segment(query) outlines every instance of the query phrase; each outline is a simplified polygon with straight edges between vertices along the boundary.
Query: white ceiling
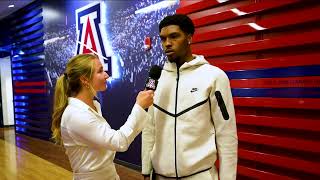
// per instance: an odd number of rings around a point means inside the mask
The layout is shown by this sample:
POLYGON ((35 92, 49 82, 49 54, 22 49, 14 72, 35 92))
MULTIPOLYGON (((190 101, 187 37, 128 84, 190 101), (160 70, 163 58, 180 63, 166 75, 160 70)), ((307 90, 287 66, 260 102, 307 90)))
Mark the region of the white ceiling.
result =
POLYGON ((0 0, 0 19, 1 19, 7 16, 21 8, 32 2, 34 0, 0 0), (16 5, 13 8, 9 8, 8 6, 12 4, 16 5))

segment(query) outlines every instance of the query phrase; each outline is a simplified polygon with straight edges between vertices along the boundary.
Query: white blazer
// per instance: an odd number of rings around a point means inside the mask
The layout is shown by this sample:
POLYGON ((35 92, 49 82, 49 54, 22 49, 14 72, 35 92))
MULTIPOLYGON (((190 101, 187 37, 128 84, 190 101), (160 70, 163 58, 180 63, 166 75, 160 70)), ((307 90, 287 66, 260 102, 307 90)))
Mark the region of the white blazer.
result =
POLYGON ((119 179, 113 161, 115 156, 115 152, 118 151, 122 152, 127 150, 130 144, 134 139, 142 130, 150 117, 144 109, 137 104, 135 104, 125 124, 118 130, 112 129, 106 120, 102 117, 100 104, 94 100, 94 104, 98 112, 97 112, 80 100, 75 98, 70 97, 68 100, 68 104, 62 116, 61 123, 61 131, 63 143, 74 174, 74 179, 88 180, 107 179, 105 180, 119 179))

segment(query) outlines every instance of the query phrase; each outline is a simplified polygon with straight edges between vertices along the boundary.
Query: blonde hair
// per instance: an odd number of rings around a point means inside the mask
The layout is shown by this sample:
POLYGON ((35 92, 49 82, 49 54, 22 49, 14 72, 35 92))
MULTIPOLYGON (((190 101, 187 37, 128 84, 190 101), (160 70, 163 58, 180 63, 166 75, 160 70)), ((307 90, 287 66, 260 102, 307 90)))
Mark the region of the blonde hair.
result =
MULTIPOLYGON (((52 132, 52 138, 56 143, 60 145, 62 144, 61 135, 61 118, 64 111, 68 104, 68 97, 74 96, 78 94, 81 90, 82 86, 80 79, 80 77, 85 77, 91 81, 94 70, 94 62, 93 60, 99 58, 95 55, 91 54, 81 54, 73 57, 69 60, 67 64, 65 73, 58 78, 56 84, 55 88, 54 101, 51 130, 52 132)), ((92 87, 90 85, 90 91, 92 91, 92 87)))

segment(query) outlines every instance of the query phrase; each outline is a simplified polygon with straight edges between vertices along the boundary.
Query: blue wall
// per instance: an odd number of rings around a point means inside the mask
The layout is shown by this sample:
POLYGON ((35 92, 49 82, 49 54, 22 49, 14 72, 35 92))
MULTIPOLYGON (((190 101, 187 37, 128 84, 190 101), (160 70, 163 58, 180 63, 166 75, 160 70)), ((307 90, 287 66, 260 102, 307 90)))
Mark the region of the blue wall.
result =
POLYGON ((45 68, 43 37, 44 33, 42 19, 42 0, 36 0, 36 1, 17 11, 2 20, 2 32, 4 32, 1 38, 2 50, 10 56, 11 61, 13 93, 14 118, 15 122, 16 132, 40 138, 47 139, 50 137, 50 126, 51 120, 50 106, 46 105, 49 103, 47 89, 47 78, 45 68), (40 106, 44 103, 46 106, 40 106))

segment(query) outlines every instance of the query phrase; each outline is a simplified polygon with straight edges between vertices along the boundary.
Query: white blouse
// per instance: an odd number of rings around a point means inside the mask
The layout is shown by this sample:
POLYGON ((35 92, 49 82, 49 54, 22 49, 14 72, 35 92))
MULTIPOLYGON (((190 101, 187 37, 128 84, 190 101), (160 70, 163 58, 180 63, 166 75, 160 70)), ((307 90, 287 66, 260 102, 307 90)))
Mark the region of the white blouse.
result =
POLYGON ((62 116, 61 123, 61 131, 63 143, 74 174, 74 179, 88 180, 99 179, 107 179, 105 180, 119 179, 113 162, 116 151, 122 152, 127 150, 129 146, 134 139, 143 129, 150 117, 146 111, 137 104, 135 104, 125 124, 118 130, 112 129, 106 120, 102 116, 100 104, 94 100, 94 104, 98 112, 97 112, 80 100, 75 98, 69 97, 68 100, 68 104, 62 116))

